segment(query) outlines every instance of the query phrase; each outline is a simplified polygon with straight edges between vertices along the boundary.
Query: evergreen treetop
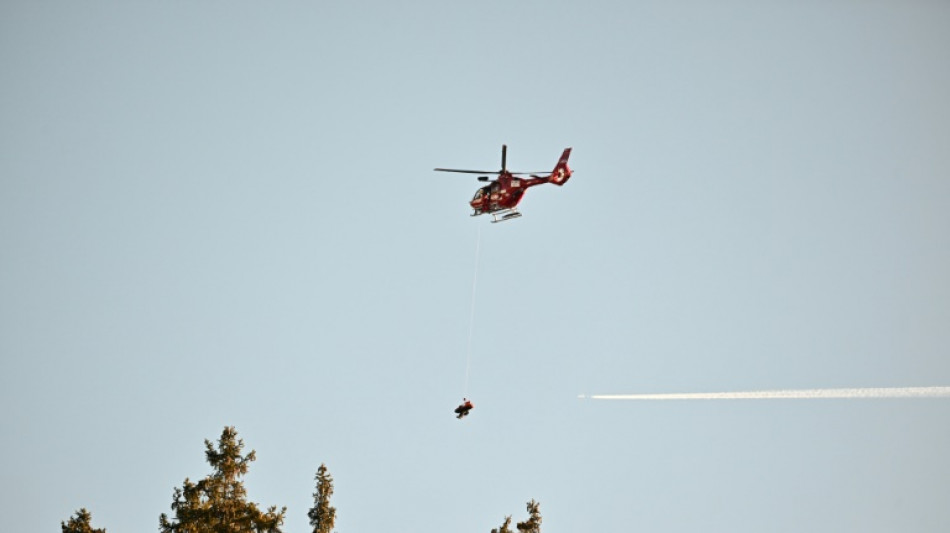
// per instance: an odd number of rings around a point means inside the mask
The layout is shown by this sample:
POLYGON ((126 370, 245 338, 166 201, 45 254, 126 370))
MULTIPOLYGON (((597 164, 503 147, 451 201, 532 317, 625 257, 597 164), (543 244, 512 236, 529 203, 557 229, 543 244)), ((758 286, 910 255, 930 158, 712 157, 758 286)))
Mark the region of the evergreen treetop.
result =
POLYGON ((91 514, 86 508, 81 508, 76 512, 74 516, 70 517, 68 522, 61 522, 62 533, 106 533, 105 528, 93 528, 91 525, 91 514))
POLYGON ((336 509, 330 505, 330 498, 333 493, 333 479, 327 469, 325 464, 321 464, 315 476, 316 484, 316 492, 313 494, 314 498, 314 504, 307 514, 310 519, 310 523, 313 528, 313 533, 331 533, 335 524, 336 509))
POLYGON ((510 527, 512 517, 509 514, 505 519, 502 525, 497 529, 492 529, 490 533, 512 533, 510 527))
POLYGON ((519 522, 516 526, 519 532, 526 533, 540 533, 542 518, 539 509, 539 503, 533 499, 527 503, 527 510, 529 514, 529 519, 524 522, 519 522))
POLYGON ((276 506, 272 506, 265 512, 260 510, 255 503, 246 501, 246 492, 242 479, 257 456, 253 450, 246 455, 242 455, 244 444, 233 427, 225 427, 216 447, 211 441, 205 439, 206 459, 213 469, 213 473, 196 483, 186 478, 181 488, 175 488, 171 507, 175 515, 172 521, 164 512, 160 517, 160 532, 165 533, 280 533, 286 510, 286 506, 278 512, 276 506))
MULTIPOLYGON (((516 524, 516 528, 519 533, 541 533, 541 525, 542 519, 539 508, 539 503, 532 499, 527 505, 527 510, 529 514, 528 520, 516 524)), ((492 529, 490 533, 513 533, 510 527, 512 518, 509 514, 505 519, 500 528, 492 529)))

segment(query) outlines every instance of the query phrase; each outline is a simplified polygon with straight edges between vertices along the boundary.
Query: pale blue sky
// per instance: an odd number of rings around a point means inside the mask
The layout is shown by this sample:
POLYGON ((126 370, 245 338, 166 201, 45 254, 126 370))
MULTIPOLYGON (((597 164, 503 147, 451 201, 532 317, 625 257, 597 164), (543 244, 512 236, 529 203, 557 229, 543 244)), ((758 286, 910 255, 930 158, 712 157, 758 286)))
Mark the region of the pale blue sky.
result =
POLYGON ((233 424, 258 457, 245 483, 254 502, 289 506, 286 533, 306 531, 315 470, 324 461, 335 478, 339 531, 487 532, 509 514, 523 520, 526 500, 540 500, 545 532, 947 531, 950 527, 950 403, 946 400, 844 400, 648 403, 578 401, 578 393, 695 392, 782 388, 950 385, 950 4, 944 2, 407 2, 6 2, 0 5, 0 452, 0 510, 10 531, 58 531, 59 522, 84 505, 109 532, 155 531, 177 485, 208 473, 201 442, 233 424), (431 172, 432 167, 494 168, 504 142, 512 169, 546 170, 569 145, 575 174, 567 186, 533 188, 522 203, 523 218, 495 226, 467 215, 475 179, 431 172), (463 392, 476 240, 481 239, 469 392, 477 407, 465 422, 451 416, 463 392))

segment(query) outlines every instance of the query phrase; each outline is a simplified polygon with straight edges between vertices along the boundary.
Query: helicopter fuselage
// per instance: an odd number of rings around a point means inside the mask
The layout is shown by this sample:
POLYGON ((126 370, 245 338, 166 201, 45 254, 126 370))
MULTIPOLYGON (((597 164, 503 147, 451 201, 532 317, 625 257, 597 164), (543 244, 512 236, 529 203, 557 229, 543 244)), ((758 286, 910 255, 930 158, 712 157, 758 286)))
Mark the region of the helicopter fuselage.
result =
POLYGON ((523 197, 526 190, 531 187, 550 182, 549 177, 542 177, 520 178, 504 173, 487 185, 477 190, 470 204, 474 212, 473 216, 489 213, 515 209, 523 197))

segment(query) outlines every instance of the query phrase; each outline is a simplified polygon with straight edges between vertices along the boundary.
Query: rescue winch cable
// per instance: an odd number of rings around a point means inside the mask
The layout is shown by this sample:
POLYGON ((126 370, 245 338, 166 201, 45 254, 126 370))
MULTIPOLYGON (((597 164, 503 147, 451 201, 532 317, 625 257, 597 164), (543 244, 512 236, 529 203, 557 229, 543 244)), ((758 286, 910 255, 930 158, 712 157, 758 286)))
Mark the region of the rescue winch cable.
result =
POLYGON ((470 313, 470 318, 467 347, 466 360, 464 391, 463 396, 467 398, 468 396, 470 369, 471 367, 471 357, 474 327, 476 295, 479 262, 480 246, 480 226, 478 226, 476 239, 475 262, 471 296, 470 313))

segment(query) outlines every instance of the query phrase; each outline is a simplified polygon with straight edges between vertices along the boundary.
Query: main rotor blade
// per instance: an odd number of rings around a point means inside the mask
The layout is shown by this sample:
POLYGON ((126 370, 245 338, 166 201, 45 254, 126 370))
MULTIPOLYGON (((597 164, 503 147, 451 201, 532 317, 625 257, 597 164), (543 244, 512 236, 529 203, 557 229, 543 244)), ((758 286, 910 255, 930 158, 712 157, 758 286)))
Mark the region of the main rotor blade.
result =
POLYGON ((502 150, 502 171, 503 173, 506 169, 506 156, 507 146, 503 143, 502 150))
POLYGON ((458 173, 481 174, 499 174, 502 172, 496 171, 472 170, 451 169, 441 168, 435 168, 434 171, 451 172, 458 173))

